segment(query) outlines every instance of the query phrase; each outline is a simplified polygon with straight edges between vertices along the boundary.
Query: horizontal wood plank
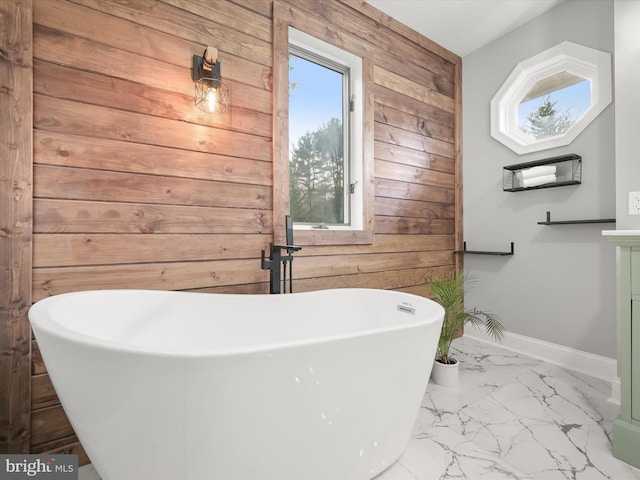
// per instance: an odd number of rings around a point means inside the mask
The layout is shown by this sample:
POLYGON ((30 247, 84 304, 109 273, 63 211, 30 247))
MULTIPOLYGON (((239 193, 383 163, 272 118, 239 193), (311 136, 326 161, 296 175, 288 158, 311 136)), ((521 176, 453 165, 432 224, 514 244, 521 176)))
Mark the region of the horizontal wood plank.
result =
MULTIPOLYGON (((163 0, 163 2, 169 4, 198 16, 202 17, 206 20, 215 19, 215 22, 236 31, 271 45, 272 37, 272 25, 270 20, 271 14, 271 5, 266 3, 262 7, 267 10, 258 16, 252 11, 228 1, 194 0, 163 0)), ((251 0, 249 4, 258 2, 256 0, 251 0)))
POLYGON ((421 102, 417 101, 413 98, 402 93, 380 85, 375 85, 374 89, 376 104, 379 105, 392 108, 400 112, 407 114, 411 117, 416 117, 420 119, 428 120, 429 122, 447 129, 455 130, 455 112, 449 112, 434 106, 421 102))
POLYGON ((170 86, 171 91, 188 95, 193 89, 193 83, 190 79, 190 72, 187 68, 155 60, 136 53, 128 52, 80 37, 71 35, 40 25, 34 24, 34 58, 92 72, 97 72, 114 77, 141 83, 160 89, 170 86))
POLYGON ((396 234, 379 234, 375 236, 373 244, 331 245, 315 245, 312 247, 303 247, 301 251, 295 253, 295 258, 307 256, 319 256, 340 257, 346 255, 352 255, 386 253, 413 252, 424 252, 438 250, 453 250, 453 237, 444 235, 415 236, 396 234))
POLYGON ((34 13, 34 23, 39 26, 60 32, 74 37, 78 37, 121 50, 143 56, 158 62, 169 63, 185 68, 189 68, 191 59, 183 53, 190 51, 193 46, 190 42, 157 30, 140 28, 139 24, 124 20, 116 16, 101 12, 94 8, 88 8, 74 2, 46 1, 37 3, 34 13))
POLYGON ((376 160, 375 165, 375 173, 377 178, 381 178, 403 182, 416 183, 422 185, 428 185, 446 188, 455 188, 455 176, 452 174, 440 172, 436 170, 425 169, 395 162, 390 162, 382 160, 376 160))
POLYGON ((195 108, 193 88, 188 94, 176 93, 163 89, 102 74, 83 71, 68 67, 41 61, 35 61, 34 93, 107 107, 203 125, 218 127, 261 136, 271 136, 271 94, 268 90, 260 92, 243 84, 230 83, 230 88, 233 92, 232 104, 233 110, 215 116, 195 108), (74 82, 69 82, 69 78, 73 78, 74 82))
MULTIPOLYGON (((202 47, 193 46, 191 55, 183 55, 185 63, 190 62, 187 68, 157 61, 134 53, 126 52, 42 26, 34 25, 34 58, 49 63, 64 65, 77 71, 85 71, 104 75, 110 78, 125 80, 137 84, 186 96, 193 96, 194 86, 191 76, 191 69, 193 54, 202 54, 202 47), (134 70, 129 65, 137 65, 134 70)), ((270 113, 271 103, 272 71, 270 66, 259 65, 236 57, 226 59, 223 79, 233 84, 232 103, 239 101, 238 105, 265 113, 270 113)), ((114 94, 119 92, 111 88, 114 94)))
POLYGON ((39 349, 37 342, 33 338, 31 341, 31 353, 32 351, 31 360, 31 375, 36 376, 41 374, 46 373, 46 368, 39 349))
MULTIPOLYGON (((328 3, 318 2, 314 0, 290 0, 289 4, 308 14, 312 14, 341 33, 349 32, 355 36, 374 45, 385 46, 376 52, 376 62, 380 64, 390 64, 389 56, 399 51, 403 52, 402 58, 404 62, 411 62, 418 66, 429 69, 441 75, 445 78, 451 78, 453 73, 453 64, 447 59, 443 59, 440 53, 433 54, 434 43, 415 42, 419 36, 409 35, 410 29, 399 29, 379 28, 382 26, 368 15, 362 15, 370 6, 361 1, 355 10, 349 5, 342 1, 328 3)), ((399 25, 399 22, 388 20, 384 26, 399 25)), ((379 16, 376 20, 382 20, 383 16, 379 16)))
MULTIPOLYGON (((170 34, 175 34, 177 26, 184 33, 186 38, 203 46, 216 45, 225 52, 266 65, 271 65, 271 51, 269 42, 252 35, 253 43, 248 45, 243 34, 225 24, 223 19, 216 23, 216 29, 208 28, 212 18, 204 18, 189 11, 151 0, 138 0, 132 8, 128 9, 121 3, 110 5, 106 2, 84 2, 93 8, 86 8, 79 5, 57 2, 44 2, 35 9, 34 15, 36 24, 50 27, 99 42, 117 50, 128 51, 159 61, 163 61, 164 48, 157 48, 175 41, 170 34), (141 29, 140 24, 152 25, 156 28, 141 29), (120 17, 128 13, 130 20, 125 21, 120 17), (110 10, 109 14, 101 13, 100 8, 110 10)), ((268 20, 256 15, 252 15, 253 22, 265 24, 268 20)), ((169 57, 174 51, 176 58, 180 56, 180 49, 167 49, 169 57)), ((184 66, 188 66, 192 55, 184 55, 184 66)), ((265 32, 266 24, 261 30, 257 24, 256 29, 265 32)), ((234 9, 237 13, 243 10, 234 9)))
POLYGON ((267 161, 271 161, 270 138, 241 133, 151 116, 80 103, 57 98, 34 95, 34 127, 39 130, 70 133, 92 137, 176 148, 267 161))
POLYGON ((271 189, 266 186, 247 185, 205 180, 189 179, 161 176, 150 179, 148 175, 119 172, 37 165, 34 170, 34 179, 35 183, 34 198, 67 199, 90 201, 114 201, 136 203, 197 206, 265 210, 271 207, 271 189))
POLYGON ((35 410, 58 405, 60 402, 55 391, 48 374, 43 374, 32 376, 31 381, 32 392, 31 405, 32 410, 35 410))
POLYGON ((378 216, 395 217, 413 217, 427 219, 433 218, 440 219, 454 219, 454 207, 449 204, 409 200, 383 197, 376 197, 376 213, 378 216))
POLYGON ((94 9, 132 22, 147 29, 168 33, 202 46, 215 45, 223 56, 233 58, 246 58, 264 65, 271 65, 271 52, 269 38, 270 32, 270 19, 259 13, 254 15, 254 10, 241 8, 226 1, 207 2, 193 7, 189 4, 183 8, 177 8, 156 0, 137 0, 132 4, 106 2, 99 0, 76 0, 94 9), (198 7, 205 17, 194 13, 198 7), (255 44, 246 42, 247 37, 251 39, 255 44), (204 13, 202 9, 209 9, 210 13, 204 13), (251 30, 255 25, 256 33, 251 30))
MULTIPOLYGON (((309 34, 317 38, 344 50, 366 59, 372 59, 375 54, 375 46, 365 39, 360 38, 354 35, 350 29, 342 30, 338 33, 335 28, 331 27, 327 28, 327 19, 324 12, 332 8, 332 4, 314 2, 311 6, 317 11, 315 12, 300 8, 300 2, 293 2, 285 3, 277 0, 274 4, 274 16, 284 23, 298 29, 302 29, 309 34), (318 9, 322 15, 316 15, 318 9)), ((342 22, 354 22, 354 17, 348 14, 342 22)))
POLYGON ((417 167, 453 174, 455 170, 455 163, 454 159, 415 150, 398 145, 387 143, 383 141, 375 141, 375 158, 417 167))
POLYGON ((236 4, 242 7, 257 13, 267 18, 272 18, 273 4, 273 0, 252 0, 250 3, 245 0, 229 0, 229 2, 236 4))
POLYGON ((39 164, 64 166, 178 177, 268 186, 272 184, 272 167, 270 162, 247 159, 209 153, 178 150, 171 148, 131 143, 123 144, 120 140, 100 139, 65 133, 35 130, 34 135, 34 154, 39 164))
POLYGON ((428 235, 454 235, 455 231, 455 223, 453 219, 422 218, 388 217, 376 216, 375 233, 393 234, 428 235))
POLYGON ((386 272, 355 273, 350 275, 330 276, 307 278, 301 278, 294 283, 294 291, 298 292, 319 290, 339 287, 344 288, 373 288, 397 290, 414 289, 427 293, 427 284, 437 277, 449 274, 454 268, 453 264, 435 267, 423 268, 417 268, 406 270, 394 270, 386 272))
POLYGON ((191 234, 153 234, 149 235, 133 234, 39 234, 34 237, 34 267, 98 265, 183 261, 195 261, 217 259, 237 259, 257 257, 264 248, 267 252, 271 236, 263 235, 191 234))
POLYGON ((120 203, 114 202, 90 202, 71 200, 43 200, 35 199, 34 204, 34 233, 195 233, 231 234, 250 233, 272 233, 272 216, 270 212, 247 209, 233 209, 209 207, 177 206, 120 203))
POLYGON ((407 148, 453 159, 455 156, 455 151, 454 144, 428 137, 421 134, 417 134, 398 128, 376 122, 375 125, 375 140, 401 146, 407 148))
POLYGON ((32 411, 31 417, 32 425, 31 446, 34 447, 54 439, 74 436, 74 431, 65 414, 62 406, 58 405, 32 411))
POLYGON ((412 183, 407 183, 383 179, 376 179, 375 184, 376 196, 381 197, 385 197, 441 203, 451 204, 455 193, 453 189, 448 189, 437 187, 420 185, 412 183))
POLYGON ((421 102, 443 110, 447 112, 455 112, 455 104, 453 99, 442 94, 436 91, 426 89, 425 87, 415 82, 402 77, 395 73, 384 68, 377 66, 374 69, 374 77, 375 83, 403 94, 421 102))
POLYGON ((189 289, 188 291, 199 293, 231 294, 241 295, 248 294, 267 294, 269 291, 269 281, 265 282, 252 284, 232 285, 225 285, 208 287, 196 289, 189 289))
POLYGON ((410 132, 450 143, 454 143, 454 128, 441 125, 429 119, 408 114, 397 109, 393 108, 377 103, 375 107, 374 116, 376 122, 396 127, 410 132))
POLYGON ((351 275, 359 273, 388 272, 396 270, 403 270, 447 265, 453 263, 453 253, 449 251, 433 251, 429 252, 418 252, 375 254, 350 255, 338 262, 332 261, 332 257, 302 257, 295 260, 295 276, 296 282, 301 279, 330 276, 351 275))
POLYGON ((33 289, 34 301, 53 295, 81 290, 106 289, 141 289, 164 290, 182 290, 202 288, 218 285, 236 285, 268 281, 268 272, 261 270, 259 251, 254 259, 187 262, 71 267, 54 267, 33 269, 33 289))
POLYGON ((92 463, 90 460, 75 434, 67 437, 57 438, 51 441, 36 445, 31 445, 30 453, 35 454, 41 454, 56 455, 65 454, 78 456, 78 467, 92 463))
MULTIPOLYGON (((448 63, 450 66, 461 63, 460 57, 440 45, 397 20, 382 12, 371 5, 361 0, 341 0, 339 1, 355 9, 363 15, 376 21, 376 25, 377 29, 384 30, 383 26, 395 34, 399 35, 416 44, 433 54, 435 61, 439 61, 444 65, 448 63)), ((446 72, 448 76, 453 73, 449 70, 446 72)))

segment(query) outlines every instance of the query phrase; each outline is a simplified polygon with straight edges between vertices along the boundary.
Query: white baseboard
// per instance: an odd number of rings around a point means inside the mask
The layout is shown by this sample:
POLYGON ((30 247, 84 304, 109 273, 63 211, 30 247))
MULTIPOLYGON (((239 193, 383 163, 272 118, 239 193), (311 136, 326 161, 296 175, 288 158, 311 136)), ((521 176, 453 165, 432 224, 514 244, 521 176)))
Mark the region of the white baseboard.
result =
MULTIPOLYGON (((620 380, 617 376, 617 360, 540 340, 509 332, 504 333, 504 342, 497 345, 512 351, 545 361, 574 371, 595 377, 611 383, 612 389, 612 394, 608 401, 620 405, 620 380)), ((465 336, 481 341, 495 344, 496 342, 478 329, 466 329, 465 336)))

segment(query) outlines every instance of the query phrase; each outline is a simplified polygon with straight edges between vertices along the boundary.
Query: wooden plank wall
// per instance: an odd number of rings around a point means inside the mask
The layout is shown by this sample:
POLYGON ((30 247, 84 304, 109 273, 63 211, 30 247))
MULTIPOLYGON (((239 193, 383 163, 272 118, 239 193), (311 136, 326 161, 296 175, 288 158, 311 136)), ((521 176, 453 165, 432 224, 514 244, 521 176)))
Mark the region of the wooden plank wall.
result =
MULTIPOLYGON (((34 172, 33 300, 79 289, 138 288, 246 293, 267 293, 269 275, 260 269, 260 252, 272 241, 274 229, 272 211, 272 118, 271 77, 272 55, 272 0, 133 0, 107 3, 101 0, 44 0, 35 2, 33 14, 34 110, 34 172), (193 106, 193 84, 190 79, 191 57, 209 45, 218 48, 224 80, 231 86, 231 109, 219 116, 202 113, 193 106)), ((294 274, 296 291, 341 287, 396 289, 428 296, 427 282, 435 275, 451 271, 456 265, 455 249, 461 244, 459 58, 359 0, 290 0, 291 8, 326 23, 339 39, 346 31, 371 44, 375 63, 375 237, 372 245, 305 247, 296 257, 294 274)), ((32 452, 83 452, 53 392, 34 342, 32 368, 32 452)))

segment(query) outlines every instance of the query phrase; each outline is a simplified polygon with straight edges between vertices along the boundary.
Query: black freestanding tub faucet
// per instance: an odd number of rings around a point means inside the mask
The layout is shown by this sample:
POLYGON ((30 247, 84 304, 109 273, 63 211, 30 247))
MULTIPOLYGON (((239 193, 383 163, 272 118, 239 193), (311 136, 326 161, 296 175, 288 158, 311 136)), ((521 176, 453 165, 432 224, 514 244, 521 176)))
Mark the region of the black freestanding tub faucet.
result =
POLYGON ((268 260, 265 256, 265 250, 261 250, 261 269, 270 271, 270 294, 274 294, 287 293, 287 266, 289 271, 289 293, 293 293, 293 278, 292 273, 293 253, 302 249, 302 247, 293 245, 293 229, 291 217, 288 214, 285 218, 286 245, 278 245, 270 244, 270 251, 268 260))

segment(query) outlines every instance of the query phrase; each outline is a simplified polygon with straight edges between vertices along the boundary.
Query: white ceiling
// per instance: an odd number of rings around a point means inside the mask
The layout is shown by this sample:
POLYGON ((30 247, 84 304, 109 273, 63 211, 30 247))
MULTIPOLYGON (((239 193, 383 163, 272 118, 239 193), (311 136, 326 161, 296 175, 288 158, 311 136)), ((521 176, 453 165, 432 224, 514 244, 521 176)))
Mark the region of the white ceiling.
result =
POLYGON ((563 2, 565 0, 365 0, 368 3, 449 50, 462 57, 485 45, 563 2))

